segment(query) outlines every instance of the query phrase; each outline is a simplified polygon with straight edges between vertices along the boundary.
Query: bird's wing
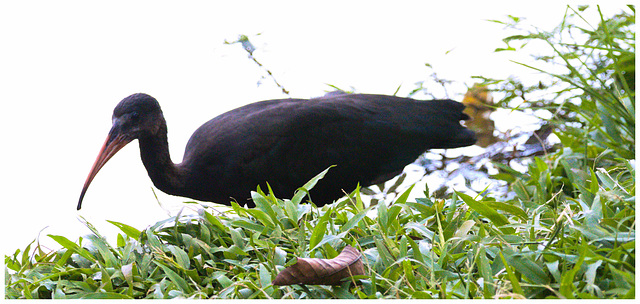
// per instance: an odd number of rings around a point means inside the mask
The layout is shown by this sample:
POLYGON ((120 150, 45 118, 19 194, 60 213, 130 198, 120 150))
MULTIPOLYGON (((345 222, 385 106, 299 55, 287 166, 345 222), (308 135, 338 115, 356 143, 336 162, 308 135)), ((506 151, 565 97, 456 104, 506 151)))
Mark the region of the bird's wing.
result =
POLYGON ((446 148, 472 144, 473 139, 460 124, 460 120, 465 119, 466 115, 462 113, 463 105, 453 101, 421 101, 385 95, 345 94, 305 100, 288 100, 275 103, 255 113, 253 118, 248 116, 246 134, 252 134, 246 146, 252 148, 242 152, 248 175, 255 168, 265 168, 261 171, 273 180, 300 185, 330 165, 337 165, 333 170, 335 178, 344 179, 345 187, 354 182, 347 176, 357 176, 362 184, 367 185, 396 173, 426 150, 433 148, 446 148))

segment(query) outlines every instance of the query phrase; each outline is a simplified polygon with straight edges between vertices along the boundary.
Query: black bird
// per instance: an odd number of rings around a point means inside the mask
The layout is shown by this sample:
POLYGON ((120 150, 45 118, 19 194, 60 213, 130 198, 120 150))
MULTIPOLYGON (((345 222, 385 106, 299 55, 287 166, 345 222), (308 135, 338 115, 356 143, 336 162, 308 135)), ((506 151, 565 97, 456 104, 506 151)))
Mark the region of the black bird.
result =
POLYGON ((123 147, 134 139, 138 139, 142 161, 156 187, 168 194, 230 205, 231 199, 254 208, 254 202, 249 200, 251 191, 258 185, 265 189, 267 181, 277 197, 290 197, 297 188, 331 165, 335 165, 311 192, 312 201, 319 207, 343 196, 343 190, 350 191, 358 185, 367 186, 388 180, 401 172, 403 168, 428 149, 437 148, 454 148, 472 145, 476 142, 475 134, 461 125, 459 121, 469 119, 463 112, 464 105, 451 100, 417 100, 392 96, 363 94, 334 94, 312 99, 284 99, 261 101, 232 110, 210 120, 197 129, 187 143, 182 163, 174 165, 169 155, 166 123, 157 99, 139 92, 125 98, 115 107, 112 118, 113 126, 85 182, 77 207, 79 211, 88 186, 105 163, 123 147))

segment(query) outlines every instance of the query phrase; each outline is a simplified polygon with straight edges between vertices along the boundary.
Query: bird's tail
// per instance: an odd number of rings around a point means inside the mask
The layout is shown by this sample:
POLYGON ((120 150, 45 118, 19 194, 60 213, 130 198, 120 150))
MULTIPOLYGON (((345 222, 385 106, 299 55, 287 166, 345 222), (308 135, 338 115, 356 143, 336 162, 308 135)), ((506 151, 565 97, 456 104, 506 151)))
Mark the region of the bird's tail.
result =
MULTIPOLYGON (((456 123, 457 127, 452 129, 456 130, 454 134, 439 146, 439 148, 455 148, 469 146, 475 144, 477 140, 476 133, 466 128, 458 123, 456 123)), ((455 106, 450 108, 456 112, 457 117, 457 121, 467 120, 471 119, 470 116, 462 112, 464 110, 465 106, 460 103, 453 101, 448 101, 454 104, 455 102, 455 106)))
POLYGON ((468 129, 464 128, 460 128, 459 132, 458 132, 451 138, 448 141, 441 144, 441 148, 455 148, 469 146, 474 144, 477 140, 476 136, 474 132, 468 129))

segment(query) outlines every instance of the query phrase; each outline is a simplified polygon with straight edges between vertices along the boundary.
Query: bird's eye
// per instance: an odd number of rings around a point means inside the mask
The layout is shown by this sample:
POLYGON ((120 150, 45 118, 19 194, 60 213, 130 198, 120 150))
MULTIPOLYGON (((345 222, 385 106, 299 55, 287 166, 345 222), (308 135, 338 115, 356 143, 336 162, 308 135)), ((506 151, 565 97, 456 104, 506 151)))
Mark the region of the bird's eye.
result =
POLYGON ((139 113, 136 111, 135 111, 131 113, 131 117, 133 121, 134 119, 134 121, 138 119, 139 117, 139 113))

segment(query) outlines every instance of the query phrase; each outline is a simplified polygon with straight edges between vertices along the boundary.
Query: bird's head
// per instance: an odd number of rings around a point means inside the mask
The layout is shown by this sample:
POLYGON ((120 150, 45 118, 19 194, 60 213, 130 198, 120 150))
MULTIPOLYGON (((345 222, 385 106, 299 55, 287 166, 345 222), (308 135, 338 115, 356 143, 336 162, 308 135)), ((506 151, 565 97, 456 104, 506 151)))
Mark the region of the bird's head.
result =
POLYGON ((78 211, 81 207, 82 201, 87 190, 91 182, 98 172, 106 163, 109 159, 130 142, 135 139, 147 136, 153 136, 158 133, 164 120, 160 106, 156 99, 149 95, 141 93, 137 93, 129 96, 124 99, 115 107, 112 118, 112 127, 97 157, 85 182, 77 207, 78 211))
POLYGON ((162 112, 159 104, 156 99, 149 95, 141 93, 137 93, 129 96, 122 100, 114 109, 112 119, 113 124, 109 136, 122 136, 126 138, 130 141, 145 136, 153 136, 157 133, 161 126, 162 116, 162 112))

